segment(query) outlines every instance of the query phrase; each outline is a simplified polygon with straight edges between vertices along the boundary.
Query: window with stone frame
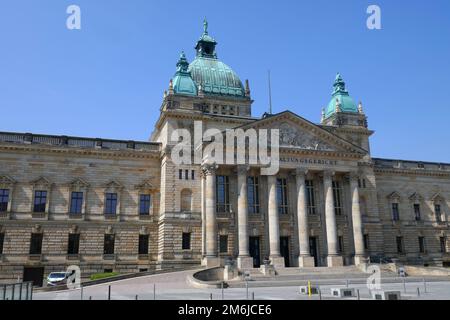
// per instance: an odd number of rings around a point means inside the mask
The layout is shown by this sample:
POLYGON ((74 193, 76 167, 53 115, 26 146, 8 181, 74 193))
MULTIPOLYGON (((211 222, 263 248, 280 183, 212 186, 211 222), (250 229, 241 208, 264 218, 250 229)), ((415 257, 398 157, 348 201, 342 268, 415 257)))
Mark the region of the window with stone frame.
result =
POLYGON ((41 233, 33 233, 31 234, 30 245, 30 249, 29 253, 32 255, 40 255, 42 252, 43 234, 41 233))
POLYGON ((140 234, 139 237, 139 244, 138 251, 139 255, 147 255, 149 252, 149 235, 147 234, 140 234))
POLYGON ((435 203, 434 206, 434 210, 436 221, 437 222, 441 222, 443 221, 442 216, 441 204, 439 203, 435 203))
POLYGON ((284 215, 288 214, 288 198, 287 179, 285 178, 278 178, 277 181, 277 196, 278 208, 278 212, 280 215, 284 215))
POLYGON ((415 220, 417 221, 421 221, 421 211, 420 204, 418 203, 414 203, 416 204, 413 204, 415 220))
POLYGON ((182 235, 182 250, 190 250, 191 248, 191 233, 189 232, 183 232, 182 235))
POLYGON ((104 255, 113 255, 115 251, 115 235, 113 234, 105 234, 104 237, 104 255))
POLYGON ((229 186, 229 177, 227 176, 220 175, 216 177, 216 212, 219 213, 226 213, 230 212, 229 186))
POLYGON ((0 189, 0 213, 8 212, 6 211, 8 210, 9 198, 10 190, 8 189, 0 189))
POLYGON ((305 182, 306 186, 307 204, 307 209, 309 214, 311 215, 315 215, 316 213, 316 209, 315 190, 314 181, 312 180, 306 180, 305 182))
POLYGON ((83 204, 83 192, 73 192, 71 193, 70 210, 70 214, 82 214, 83 204))
POLYGON ((447 253, 447 237, 445 236, 441 236, 440 239, 440 252, 443 253, 447 253))
POLYGON ((46 212, 47 198, 47 191, 43 190, 35 190, 34 195, 34 201, 33 208, 33 212, 38 213, 44 213, 46 212))
POLYGON ((151 201, 151 195, 149 194, 140 194, 139 197, 139 215, 143 216, 147 216, 150 215, 151 201))
POLYGON ((419 253, 423 254, 426 253, 426 246, 425 237, 421 236, 418 237, 419 249, 419 253))
POLYGON ((117 202, 118 200, 117 193, 106 193, 105 196, 105 214, 108 215, 116 215, 117 213, 117 202))
POLYGON ((365 250, 369 250, 370 248, 370 238, 369 234, 364 234, 363 237, 364 244, 364 248, 365 250))
POLYGON ((333 196, 334 204, 335 214, 339 216, 343 214, 342 199, 342 186, 340 182, 341 181, 333 181, 332 184, 333 192, 333 196))
POLYGON ((398 221, 400 220, 399 207, 399 203, 395 202, 391 204, 392 216, 393 221, 398 221))
POLYGON ((4 243, 5 235, 2 231, 2 233, 0 233, 0 255, 4 254, 3 253, 4 243))
POLYGON ((180 203, 181 201, 180 208, 181 212, 190 212, 192 211, 193 199, 193 195, 191 190, 189 189, 184 189, 181 191, 180 198, 180 203))
POLYGON ((78 255, 79 253, 80 238, 80 234, 78 233, 70 233, 68 237, 68 255, 78 255))
POLYGON ((259 190, 259 177, 253 176, 249 176, 247 179, 247 185, 248 209, 248 213, 251 214, 256 214, 260 213, 260 209, 259 190))
POLYGON ((219 247, 220 253, 228 253, 228 235, 219 235, 219 247))
POLYGON ((396 239, 397 253, 402 254, 404 253, 404 246, 403 237, 401 236, 397 236, 396 239))

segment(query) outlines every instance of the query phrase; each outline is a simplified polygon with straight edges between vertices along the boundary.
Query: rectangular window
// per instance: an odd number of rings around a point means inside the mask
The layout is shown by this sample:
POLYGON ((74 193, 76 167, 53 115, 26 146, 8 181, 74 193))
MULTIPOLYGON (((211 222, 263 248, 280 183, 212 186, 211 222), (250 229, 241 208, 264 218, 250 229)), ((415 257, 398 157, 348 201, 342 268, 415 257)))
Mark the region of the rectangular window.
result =
POLYGON ((257 177, 248 177, 247 180, 247 186, 248 208, 248 212, 251 214, 257 214, 260 212, 259 201, 259 178, 257 177))
POLYGON ((228 235, 220 235, 219 238, 219 243, 220 253, 228 253, 228 235))
POLYGON ((398 203, 392 203, 392 215, 393 221, 398 221, 400 220, 399 213, 399 207, 398 203))
POLYGON ((151 199, 151 195, 147 194, 142 194, 140 195, 139 210, 139 214, 142 216, 146 216, 150 215, 151 199))
POLYGON ((227 176, 217 176, 216 179, 216 212, 221 213, 226 212, 230 212, 229 193, 229 177, 227 176))
POLYGON ((117 194, 115 193, 106 193, 105 198, 105 214, 110 215, 115 215, 117 211, 117 194))
POLYGON ((68 254, 71 255, 75 255, 79 254, 79 248, 80 238, 80 234, 69 234, 68 245, 68 254))
POLYGON ((277 179, 277 193, 278 209, 278 213, 281 214, 288 214, 288 208, 287 187, 287 179, 283 178, 279 178, 281 179, 277 179))
POLYGON ((316 213, 315 194, 314 184, 313 180, 307 180, 305 181, 306 185, 307 205, 307 209, 309 214, 311 215, 315 215, 316 213))
POLYGON ((5 235, 4 233, 0 233, 0 255, 3 254, 4 241, 5 235))
POLYGON ((426 239, 422 236, 418 238, 419 244, 419 252, 423 254, 424 253, 426 252, 425 240, 426 239))
POLYGON ((31 235, 30 248, 30 254, 34 255, 35 254, 41 254, 42 252, 43 233, 34 233, 31 235))
POLYGON ((191 233, 183 233, 182 236, 182 250, 190 250, 191 248, 191 233))
POLYGON ((191 179, 194 180, 195 180, 195 170, 192 170, 191 173, 191 179))
POLYGON ((35 191, 34 206, 33 211, 36 213, 45 213, 46 209, 47 193, 47 191, 35 191))
POLYGON ((6 212, 8 208, 9 196, 9 189, 0 189, 0 212, 6 212))
POLYGON ((113 234, 105 234, 104 237, 104 254, 106 255, 110 255, 114 254, 115 248, 115 235, 113 234))
POLYGON ((82 213, 83 197, 83 193, 81 192, 73 192, 71 193, 70 212, 72 214, 80 214, 82 213))
POLYGON ((344 251, 344 238, 343 236, 339 236, 338 239, 338 244, 339 248, 338 248, 340 253, 343 253, 344 251))
POLYGON ((421 219, 421 217, 420 204, 414 204, 414 209, 415 219, 416 221, 420 221, 421 219))
POLYGON ((189 180, 189 170, 185 170, 185 180, 189 180))
POLYGON ((404 237, 398 236, 396 237, 397 251, 397 252, 401 254, 404 253, 403 238, 404 237))
POLYGON ((440 237, 440 247, 441 253, 447 253, 447 238, 445 237, 440 237))
POLYGON ((341 183, 338 181, 333 181, 332 185, 333 189, 333 197, 334 201, 335 213, 337 215, 342 215, 342 192, 341 183))
POLYGON ((179 179, 182 180, 183 178, 183 170, 181 169, 179 169, 179 179))
POLYGON ((369 250, 370 245, 369 242, 369 236, 368 234, 364 234, 363 238, 364 242, 364 246, 365 250, 369 250))
POLYGON ((440 204, 436 204, 434 205, 435 211, 436 221, 438 222, 442 222, 442 217, 441 206, 440 204))
POLYGON ((139 235, 139 246, 138 251, 140 255, 147 255, 149 252, 149 235, 139 235))

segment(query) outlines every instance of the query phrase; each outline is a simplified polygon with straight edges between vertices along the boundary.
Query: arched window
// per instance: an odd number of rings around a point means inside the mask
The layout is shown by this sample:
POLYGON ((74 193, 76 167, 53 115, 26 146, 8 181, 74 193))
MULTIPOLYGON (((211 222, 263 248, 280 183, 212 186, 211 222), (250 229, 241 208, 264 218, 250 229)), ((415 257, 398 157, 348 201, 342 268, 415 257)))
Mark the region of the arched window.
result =
POLYGON ((192 211, 192 191, 189 189, 183 189, 181 192, 181 211, 184 212, 188 212, 192 211))

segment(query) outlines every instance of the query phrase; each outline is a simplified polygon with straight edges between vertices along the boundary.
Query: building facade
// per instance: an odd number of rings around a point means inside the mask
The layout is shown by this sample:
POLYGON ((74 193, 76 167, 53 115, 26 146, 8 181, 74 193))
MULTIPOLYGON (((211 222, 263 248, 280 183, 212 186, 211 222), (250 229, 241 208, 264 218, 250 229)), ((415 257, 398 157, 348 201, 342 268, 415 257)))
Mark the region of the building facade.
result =
MULTIPOLYGON (((369 138, 372 134, 361 103, 357 105, 350 96, 340 74, 336 78, 330 103, 322 112, 321 123, 315 124, 289 111, 257 117, 252 116, 252 100, 248 81, 243 84, 235 72, 217 58, 216 41, 209 35, 207 23, 197 44, 195 60, 189 64, 183 52, 160 108, 160 115, 149 142, 113 140, 0 132, 0 280, 41 278, 54 271, 61 271, 72 264, 80 266, 83 276, 106 271, 125 273, 193 265, 216 265, 228 258, 235 259, 241 269, 257 267, 267 258, 276 268, 351 265, 365 262, 367 258, 377 261, 396 259, 403 263, 449 266, 450 164, 431 163, 371 158, 369 138), (259 165, 218 164, 210 161, 179 165, 171 158, 178 141, 173 141, 173 134, 181 129, 195 136, 196 124, 201 123, 201 135, 213 128, 224 134, 229 129, 280 129, 280 171, 275 175, 262 175, 259 165)), ((205 141, 193 142, 193 151, 206 148, 205 141)), ((250 149, 246 141, 232 150, 250 149)))

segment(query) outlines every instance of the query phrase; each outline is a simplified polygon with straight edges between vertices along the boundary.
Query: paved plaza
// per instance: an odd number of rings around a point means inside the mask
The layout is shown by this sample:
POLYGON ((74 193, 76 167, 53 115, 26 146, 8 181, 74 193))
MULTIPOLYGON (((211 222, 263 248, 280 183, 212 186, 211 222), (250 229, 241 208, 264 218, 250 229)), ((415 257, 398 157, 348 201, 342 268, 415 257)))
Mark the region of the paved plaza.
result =
MULTIPOLYGON (((167 274, 155 275, 118 281, 86 287, 82 290, 71 290, 47 292, 34 292, 33 300, 108 300, 108 288, 111 284, 111 300, 133 300, 137 298, 141 300, 153 300, 155 291, 157 300, 210 300, 212 295, 213 300, 222 300, 222 289, 198 289, 190 287, 186 280, 191 271, 183 271, 167 274)), ((319 300, 336 299, 330 295, 331 288, 347 286, 345 277, 341 275, 340 279, 324 279, 311 282, 320 285, 322 296, 316 295, 310 297, 299 294, 299 289, 297 285, 290 285, 284 282, 278 286, 273 283, 267 287, 263 287, 256 282, 248 281, 249 287, 223 289, 224 300, 243 300, 247 299, 266 300, 319 300)), ((450 300, 450 280, 427 279, 425 283, 421 278, 407 278, 404 284, 402 279, 388 278, 386 283, 382 283, 382 289, 400 291, 403 299, 434 300, 450 300)), ((349 286, 359 290, 361 299, 370 299, 370 294, 363 278, 351 280, 349 286)), ((345 298, 349 300, 358 298, 345 298)))

